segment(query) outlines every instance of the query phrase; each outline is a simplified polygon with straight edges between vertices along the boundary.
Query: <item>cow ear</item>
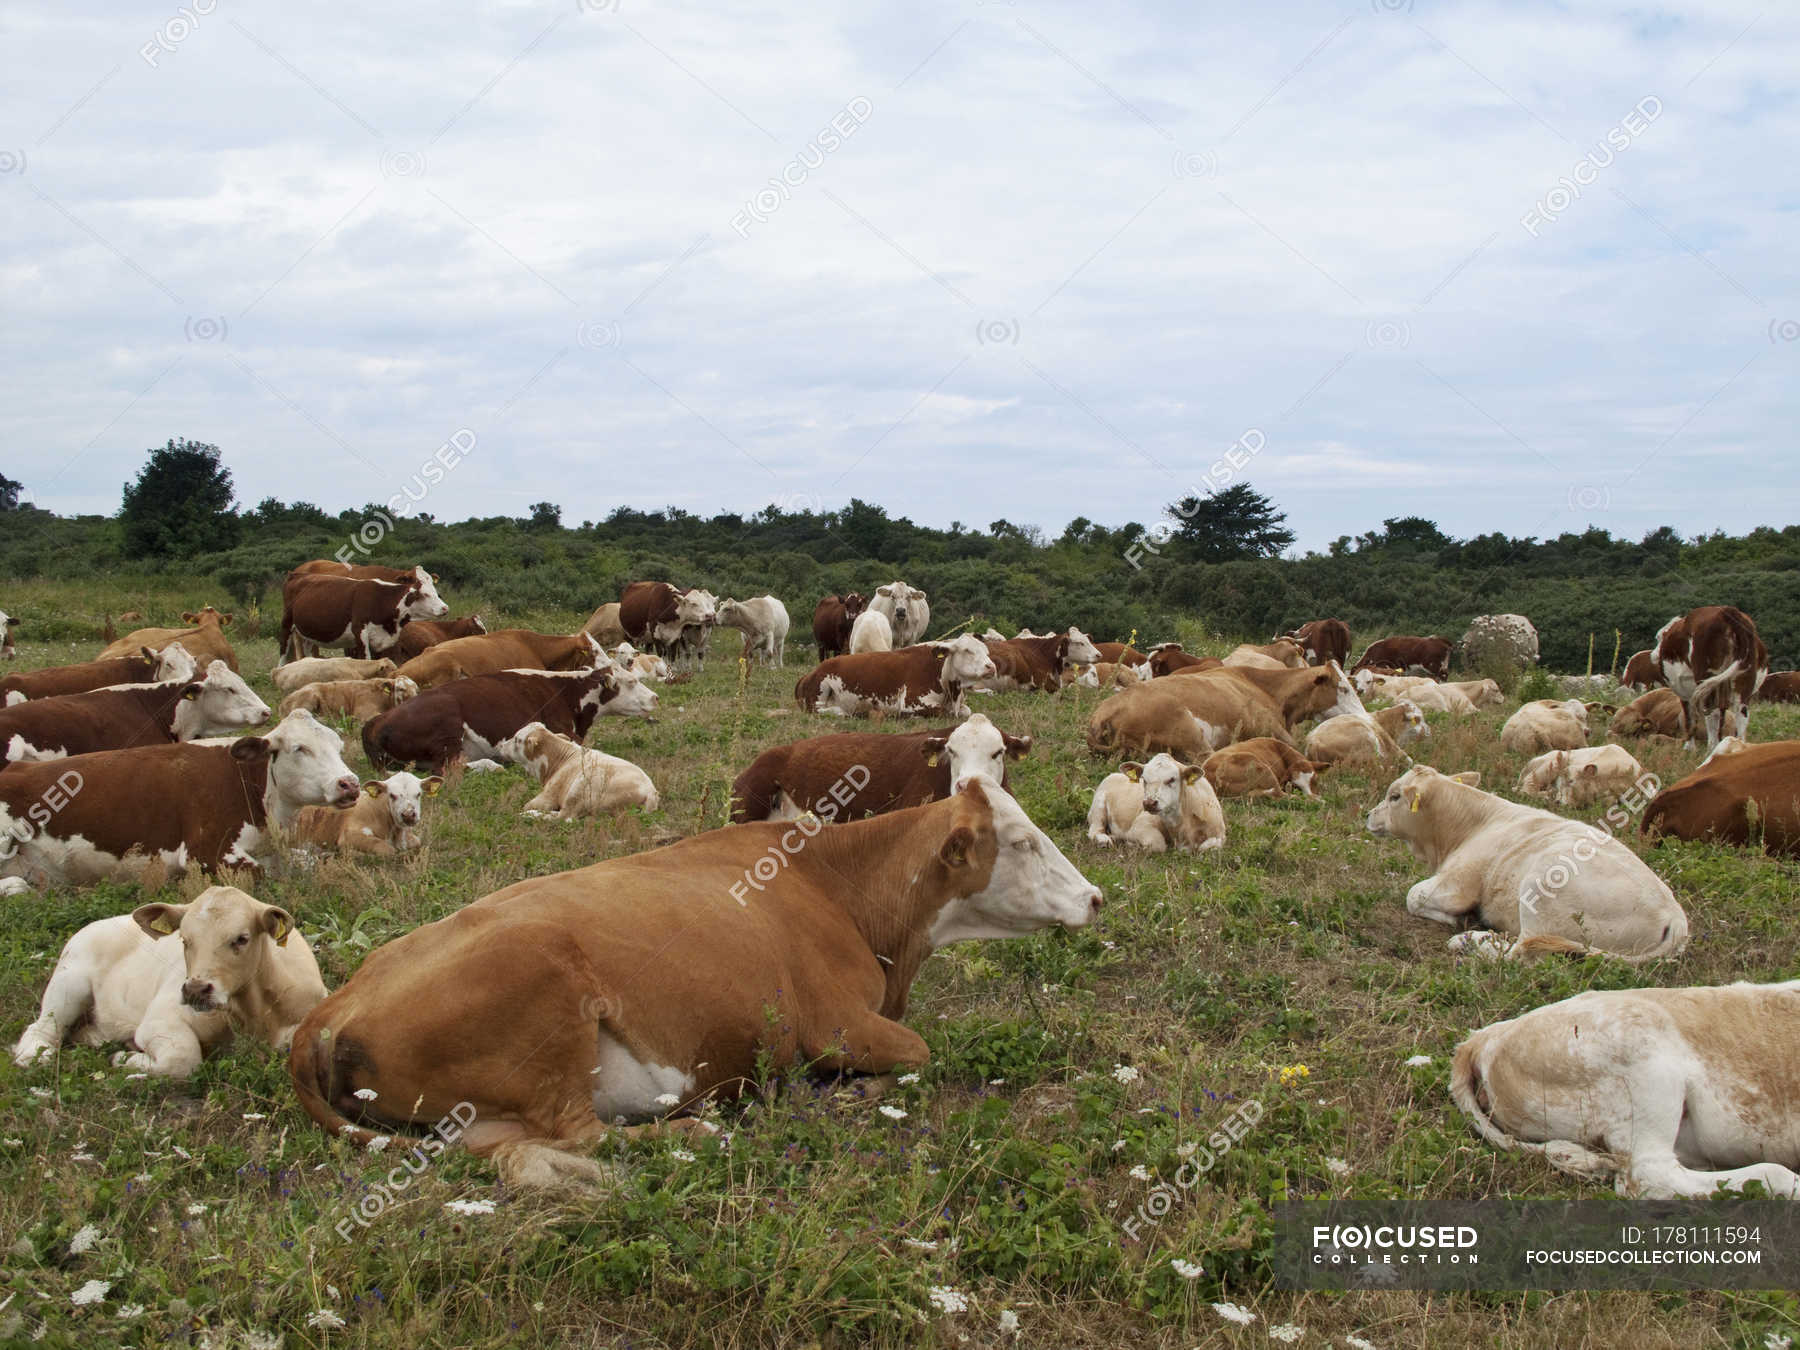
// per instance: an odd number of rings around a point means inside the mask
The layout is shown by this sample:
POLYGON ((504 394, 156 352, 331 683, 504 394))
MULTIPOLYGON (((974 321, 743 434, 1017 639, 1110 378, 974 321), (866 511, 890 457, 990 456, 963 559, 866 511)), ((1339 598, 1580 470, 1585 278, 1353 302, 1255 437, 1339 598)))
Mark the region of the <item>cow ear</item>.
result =
POLYGON ((260 924, 277 946, 284 946, 294 926, 292 916, 286 911, 276 906, 266 906, 260 917, 260 924))
POLYGON ((231 757, 242 762, 251 762, 268 757, 271 751, 270 742, 264 737, 241 737, 233 742, 229 750, 231 757))
POLYGON ((1470 787, 1478 787, 1481 779, 1480 772, 1471 770, 1449 775, 1451 781, 1470 787))
POLYGON ((361 793, 375 799, 386 794, 387 789, 384 780, 371 780, 362 784, 361 793))
POLYGON ((146 660, 155 663, 159 660, 159 653, 148 646, 140 646, 138 655, 140 659, 146 660))
POLYGON ((1193 786, 1203 775, 1202 767, 1189 765, 1183 768, 1181 778, 1184 785, 1193 786))
POLYGON ((925 755, 928 766, 934 767, 938 764, 941 756, 947 746, 947 736, 940 735, 927 738, 920 745, 921 753, 925 755))
POLYGON ((133 920, 143 932, 154 940, 178 932, 187 909, 187 905, 174 905, 163 903, 150 903, 139 907, 131 913, 133 920))
POLYGON ((184 612, 181 616, 182 622, 187 625, 192 626, 197 624, 199 620, 199 616, 195 613, 191 612, 184 612))
POLYGON ((1596 777, 1598 772, 1598 768, 1597 764, 1589 763, 1583 767, 1581 771, 1582 777, 1596 777))
POLYGON ((1029 735, 1018 736, 1008 735, 1003 735, 1008 758, 1019 759, 1029 754, 1033 744, 1033 738, 1029 735))
POLYGON ((443 784, 442 776, 432 775, 422 781, 421 788, 425 796, 436 796, 443 784))
POLYGON ((969 852, 974 842, 973 832, 966 826, 957 826, 945 840, 939 851, 939 857, 946 867, 959 868, 966 866, 969 852))
POLYGON ((1140 780, 1144 765, 1139 762, 1126 762, 1121 765, 1121 771, 1129 781, 1136 782, 1140 780))
POLYGON ((186 684, 181 693, 180 698, 184 701, 191 701, 196 699, 200 696, 203 686, 197 682, 186 684))

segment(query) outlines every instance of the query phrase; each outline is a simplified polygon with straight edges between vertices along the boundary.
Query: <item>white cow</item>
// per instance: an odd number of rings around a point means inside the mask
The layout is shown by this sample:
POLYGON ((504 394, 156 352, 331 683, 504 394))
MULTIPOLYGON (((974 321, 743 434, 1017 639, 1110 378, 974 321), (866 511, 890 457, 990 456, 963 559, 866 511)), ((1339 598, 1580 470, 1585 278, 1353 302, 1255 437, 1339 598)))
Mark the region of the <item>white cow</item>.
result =
POLYGON ((744 633, 751 657, 759 657, 778 666, 784 665, 785 642, 790 626, 790 616, 782 602, 770 593, 747 600, 724 599, 717 605, 716 620, 719 626, 735 628, 744 633))
POLYGON ((878 588, 868 605, 868 610, 882 613, 892 626, 894 646, 913 645, 922 639, 929 626, 930 609, 925 592, 898 580, 878 588))
POLYGON ((667 661, 661 656, 637 651, 629 641, 619 643, 611 653, 611 659, 618 667, 635 672, 641 679, 668 682, 672 677, 672 671, 667 661))
POLYGON ((870 607, 856 616, 851 629, 849 652, 855 654, 864 652, 889 651, 894 647, 894 632, 888 616, 870 607))
POLYGON ((636 805, 655 811, 660 805, 660 796, 646 771, 628 761, 587 747, 534 721, 496 747, 498 757, 523 765, 540 784, 540 792, 522 809, 522 815, 570 819, 594 817, 636 805))
POLYGON ((1431 737, 1430 728, 1420 708, 1409 699, 1403 698, 1389 707, 1372 712, 1335 716, 1317 724, 1307 737, 1303 752, 1309 760, 1324 764, 1349 763, 1397 759, 1405 763, 1411 762, 1403 747, 1419 739, 1431 737))
POLYGON ((271 680, 282 693, 292 693, 308 684, 389 677, 396 673, 397 667, 393 660, 385 657, 369 660, 341 656, 304 658, 276 667, 270 674, 271 680))
POLYGON ((1562 807, 1582 807, 1602 798, 1616 797, 1645 779, 1646 771, 1629 751, 1614 743, 1599 746, 1546 752, 1529 762, 1519 778, 1518 790, 1527 795, 1550 798, 1562 807))
POLYGON ((17 619, 0 610, 0 659, 16 659, 15 631, 17 619))
POLYGON ((1554 1168, 1591 1180, 1612 1179, 1619 1194, 1647 1199, 1711 1196, 1722 1186, 1735 1191, 1756 1180, 1775 1196, 1800 1200, 1800 1136, 1791 1066, 1800 1049, 1800 980, 1763 985, 1741 982, 1723 986, 1590 991, 1477 1030, 1455 1050, 1450 1085, 1453 1099, 1492 1145, 1538 1153, 1554 1168))
POLYGON ((189 905, 147 903, 131 913, 98 920, 83 927, 66 944, 45 990, 39 1018, 27 1028, 14 1049, 14 1061, 23 1067, 56 1050, 71 1033, 79 1044, 94 1046, 124 1042, 135 1048, 115 1054, 114 1065, 149 1074, 186 1077, 210 1050, 227 1042, 238 1029, 287 1053, 296 1026, 327 994, 312 952, 286 911, 260 902, 236 887, 212 886, 189 905), (179 941, 162 940, 179 932, 179 941))
POLYGON ((1501 743, 1503 748, 1514 753, 1536 755, 1549 750, 1572 749, 1586 746, 1588 737, 1588 706, 1578 699, 1546 700, 1525 703, 1502 726, 1501 743))
POLYGON ((1224 846, 1225 822, 1217 794, 1198 766, 1181 764, 1167 753, 1159 753, 1146 763, 1126 762, 1119 771, 1108 775, 1097 788, 1087 818, 1089 839, 1106 847, 1118 840, 1155 854, 1175 849, 1203 852, 1224 846))
POLYGON ((1377 837, 1403 839, 1432 874, 1408 890, 1408 912, 1455 927, 1479 926, 1450 939, 1450 950, 1513 958, 1543 952, 1600 952, 1636 962, 1678 954, 1688 943, 1688 920, 1668 887, 1637 855, 1606 832, 1540 809, 1512 803, 1476 788, 1477 773, 1448 776, 1418 765, 1394 781, 1367 819, 1367 829, 1377 837))

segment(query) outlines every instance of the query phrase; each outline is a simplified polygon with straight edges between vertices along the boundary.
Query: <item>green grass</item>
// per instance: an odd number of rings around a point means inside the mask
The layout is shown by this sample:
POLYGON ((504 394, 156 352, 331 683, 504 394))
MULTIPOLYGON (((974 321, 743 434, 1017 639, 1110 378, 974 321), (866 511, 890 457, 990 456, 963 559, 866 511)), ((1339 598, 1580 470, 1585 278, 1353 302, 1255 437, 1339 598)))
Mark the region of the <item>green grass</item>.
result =
MULTIPOLYGON (((1268 1345, 1269 1324, 1302 1324, 1313 1346, 1354 1334, 1385 1346, 1760 1345, 1764 1331, 1795 1332, 1800 1306, 1787 1294, 1332 1295, 1280 1293, 1269 1286, 1269 1208, 1300 1196, 1578 1196, 1584 1189, 1532 1157, 1496 1153, 1469 1130, 1445 1093, 1446 1055, 1468 1029, 1586 989, 1792 976, 1794 866, 1711 846, 1672 845, 1646 853, 1690 912, 1694 941, 1682 959, 1635 969, 1599 959, 1508 965, 1452 962, 1444 929, 1407 916, 1402 897, 1421 872, 1403 847, 1372 839, 1361 824, 1386 781, 1331 772, 1319 801, 1229 802, 1223 852, 1143 858, 1088 845, 1081 819, 1104 766, 1086 755, 1080 731, 1100 692, 976 696, 973 705, 1036 744, 1014 771, 1017 797, 1108 897, 1103 918, 1089 930, 949 948, 925 964, 907 1017, 934 1052, 922 1078, 882 1100, 908 1112, 894 1121, 857 1093, 792 1082, 718 1114, 730 1143, 615 1142, 605 1150, 619 1183, 605 1196, 555 1199, 501 1192, 490 1166, 453 1150, 388 1203, 373 1189, 388 1168, 320 1132, 294 1105, 283 1065, 262 1046, 236 1044, 186 1082, 125 1080, 101 1051, 68 1048, 54 1066, 0 1069, 0 1316, 0 1343, 44 1332, 44 1346, 188 1344, 201 1327, 232 1346, 279 1331, 289 1347, 554 1344, 609 1346, 1000 1344, 999 1313, 1017 1313, 1024 1345, 1268 1345), (1173 1176, 1185 1144, 1204 1139, 1250 1098, 1265 1108, 1257 1126, 1139 1243, 1120 1230, 1150 1189, 1131 1169, 1173 1176), (1254 1309, 1262 1320, 1238 1330, 1207 1306, 1226 1298, 1254 1309), (965 1293, 968 1311, 944 1315, 930 1301, 934 1285, 965 1293), (103 1302, 76 1308, 69 1294, 91 1279, 111 1282, 103 1302), (454 1199, 493 1200, 493 1214, 459 1215, 443 1207, 454 1199), (89 1223, 102 1235, 85 1254, 69 1255, 70 1238, 89 1223), (305 1324, 322 1307, 349 1323, 329 1332, 305 1324), (1175 1256, 1205 1268, 1190 1282, 1170 1267, 1175 1256)), ((791 687, 805 665, 740 674, 731 658, 664 692, 659 724, 603 720, 589 739, 648 768, 666 803, 660 812, 561 825, 518 817, 533 788, 519 773, 468 777, 428 805, 428 845, 412 860, 276 869, 255 891, 296 914, 334 988, 379 944, 519 878, 616 856, 723 823, 729 779, 763 747, 843 725, 793 711, 791 687)), ((0 900, 0 1020, 8 1045, 31 1016, 59 947, 81 923, 139 903, 136 887, 112 886, 0 900)), ((1510 793, 1521 763, 1497 748, 1501 708, 1459 725, 1438 716, 1420 759, 1510 793)), ((204 587, 114 596, 29 582, 7 608, 77 618, 135 605, 155 624, 209 598, 204 587)), ((89 657, 97 643, 64 630, 53 645, 21 641, 21 667, 89 657)), ((1753 716, 1758 740, 1800 734, 1800 711, 1762 707, 1753 716)), ((268 632, 238 644, 246 675, 268 696, 268 632)), ((1697 758, 1666 746, 1640 755, 1667 782, 1697 758)), ((569 629, 586 610, 504 616, 508 622, 569 629)))

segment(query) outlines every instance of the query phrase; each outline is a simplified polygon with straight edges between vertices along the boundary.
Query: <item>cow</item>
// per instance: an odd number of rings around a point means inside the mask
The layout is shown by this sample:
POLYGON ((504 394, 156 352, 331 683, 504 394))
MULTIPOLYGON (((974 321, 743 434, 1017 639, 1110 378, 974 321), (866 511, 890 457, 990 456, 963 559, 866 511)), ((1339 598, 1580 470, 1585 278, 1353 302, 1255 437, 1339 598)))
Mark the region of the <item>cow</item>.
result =
POLYGON ((190 740, 258 725, 270 717, 270 709, 224 661, 214 661, 201 679, 117 686, 0 707, 0 764, 51 760, 101 751, 190 740))
POLYGON ((1615 798, 1645 780, 1646 772, 1637 759, 1621 746, 1606 744, 1599 746, 1546 752, 1530 761, 1520 775, 1518 790, 1525 795, 1550 798, 1559 806, 1578 809, 1599 800, 1615 798))
POLYGON ((717 605, 717 624, 744 632, 747 659, 761 659, 778 667, 785 665, 785 641, 790 628, 790 616, 784 604, 771 593, 745 600, 725 599, 717 605))
POLYGON ((210 1051, 227 1044, 238 1031, 287 1053, 297 1024, 327 996, 314 955, 289 913, 231 886, 212 886, 188 904, 153 903, 85 925, 65 945, 45 989, 39 1017, 24 1031, 12 1054, 22 1068, 56 1052, 67 1039, 93 1047, 123 1042, 131 1048, 112 1057, 116 1067, 154 1076, 187 1077, 210 1051))
POLYGON ((1579 699, 1556 700, 1543 699, 1525 703, 1507 719, 1501 730, 1501 746, 1509 752, 1534 756, 1550 750, 1570 750, 1587 746, 1590 708, 1579 699))
POLYGON ((307 684, 390 677, 397 672, 395 660, 385 657, 368 660, 346 657, 327 658, 316 657, 300 659, 276 666, 269 674, 272 681, 283 694, 291 693, 307 684))
POLYGON ((178 641, 201 667, 222 659, 234 671, 239 670, 236 653, 222 631, 233 622, 233 615, 221 613, 209 605, 198 611, 184 613, 181 620, 189 626, 181 628, 144 628, 136 630, 106 646, 95 659, 102 661, 139 656, 144 648, 159 652, 178 641))
POLYGON ((1645 691, 1667 684, 1653 649, 1645 649, 1633 654, 1628 660, 1620 681, 1622 687, 1638 691, 1645 691))
POLYGON ((1608 732, 1615 737, 1640 736, 1659 736, 1683 740, 1687 737, 1686 705, 1674 691, 1665 687, 1657 687, 1639 697, 1613 715, 1608 732))
POLYGON ((0 680, 0 706, 34 700, 88 692, 121 684, 154 683, 192 680, 197 672, 196 663, 183 645, 171 642, 159 652, 144 648, 135 656, 66 665, 13 674, 0 680))
POLYGON ((634 805, 652 811, 660 808, 660 796, 648 774, 638 765, 584 745, 545 726, 542 722, 531 722, 496 747, 498 758, 523 765, 540 786, 540 790, 522 809, 523 816, 571 820, 603 816, 634 805))
POLYGON ((343 762, 339 735, 304 711, 295 711, 265 737, 242 737, 227 747, 168 744, 92 753, 44 763, 12 765, 0 774, 0 895, 30 890, 31 880, 78 885, 119 876, 130 880, 159 864, 174 874, 196 866, 210 872, 222 867, 255 869, 271 826, 287 829, 302 806, 353 802, 361 784, 343 762))
POLYGON ((925 592, 897 580, 878 588, 867 604, 868 610, 881 613, 890 621, 896 647, 910 646, 920 642, 929 626, 930 609, 925 592))
POLYGON ((894 646, 894 636, 891 623, 887 616, 878 610, 868 609, 857 616, 852 625, 848 650, 850 654, 891 651, 894 646))
POLYGON ((1402 839, 1433 874, 1410 888, 1406 901, 1408 913, 1462 929, 1448 944, 1452 951, 1512 959, 1548 952, 1602 953, 1635 963, 1680 954, 1688 940, 1688 920, 1667 885, 1636 854, 1605 831, 1540 809, 1509 802, 1475 787, 1479 774, 1442 775, 1428 766, 1416 766, 1395 780, 1366 820, 1367 830, 1376 837, 1402 839))
POLYGON ((361 740, 370 763, 381 770, 427 764, 437 774, 460 756, 472 761, 494 758, 499 745, 534 721, 581 741, 598 715, 651 716, 659 698, 637 675, 609 663, 584 670, 567 672, 512 670, 473 676, 430 689, 363 724, 361 740))
POLYGON ((15 638, 19 620, 4 611, 0 611, 0 659, 13 660, 17 655, 15 638))
MULTIPOLYGON (((1756 695, 1759 701, 1777 703, 1791 703, 1800 702, 1800 671, 1781 671, 1770 673, 1759 688, 1756 695)), ((6 686, 0 680, 0 690, 6 686)))
POLYGON ((702 588, 689 593, 698 600, 704 612, 704 618, 699 622, 685 622, 667 654, 677 668, 685 670, 703 669, 710 636, 716 624, 717 597, 702 588))
MULTIPOLYGON (((422 565, 404 568, 375 564, 351 564, 332 559, 317 559, 300 564, 289 572, 288 576, 324 575, 361 580, 376 580, 406 584, 416 583, 421 593, 431 601, 443 604, 435 584, 437 579, 422 565)), ((448 614, 447 604, 436 610, 439 615, 448 614)))
POLYGON ((1404 692, 1404 696, 1425 712, 1439 712, 1462 716, 1473 716, 1477 710, 1477 706, 1457 684, 1432 682, 1413 687, 1404 692))
POLYGON ((1431 732, 1421 708, 1404 697, 1387 708, 1358 715, 1336 716, 1320 723, 1308 734, 1303 750, 1306 758, 1317 764, 1379 763, 1397 759, 1409 765, 1412 761, 1402 748, 1418 739, 1430 737, 1431 732))
POLYGON ((584 626, 583 631, 596 640, 604 648, 610 649, 627 640, 625 631, 619 620, 620 602, 610 602, 597 608, 584 626))
POLYGON ((1316 797, 1313 778, 1328 767, 1328 763, 1315 763, 1289 743, 1273 738, 1264 737, 1237 742, 1208 756, 1202 766, 1204 776, 1220 797, 1281 796, 1289 786, 1297 786, 1303 795, 1316 797))
POLYGON ((406 661, 418 656, 438 644, 455 639, 486 634, 488 630, 480 614, 441 621, 413 620, 400 629, 393 651, 394 660, 406 661))
POLYGON ((1094 646, 1100 661, 1137 667, 1146 665, 1148 661, 1147 655, 1126 643, 1110 642, 1095 642, 1094 646))
POLYGON ((1377 667, 1393 667, 1405 672, 1415 668, 1439 681, 1448 679, 1451 642, 1441 637, 1396 636, 1377 640, 1366 648, 1353 669, 1358 670, 1377 667))
POLYGON ((1178 641, 1159 644, 1152 648, 1145 661, 1151 677, 1158 678, 1188 670, 1211 670, 1221 668, 1224 663, 1216 657, 1197 657, 1186 652, 1178 641))
POLYGON ((619 666, 635 671, 642 679, 668 683, 673 677, 671 669, 664 658, 653 654, 637 652, 629 642, 620 642, 610 655, 619 666))
POLYGON ((1455 1048, 1450 1077, 1451 1096, 1483 1138, 1500 1149, 1533 1152, 1559 1170, 1592 1181, 1612 1180, 1618 1194, 1649 1200, 1708 1197, 1759 1182, 1771 1196, 1800 1200, 1800 1156, 1792 1106, 1795 1086, 1788 1052, 1800 1046, 1800 980, 1767 984, 1740 982, 1722 986, 1589 991, 1477 1030, 1455 1048))
POLYGON ((422 691, 468 677, 521 669, 559 671, 581 670, 610 661, 594 639, 582 630, 568 635, 521 629, 502 629, 491 633, 451 639, 434 646, 398 667, 397 677, 413 680, 422 691))
POLYGON ((1769 672, 1769 655, 1750 616, 1734 606, 1707 606, 1671 619, 1656 636, 1655 654, 1665 681, 1687 704, 1690 736, 1696 739, 1704 726, 1709 750, 1718 743, 1724 713, 1728 706, 1735 716, 1735 735, 1747 740, 1748 705, 1769 672))
POLYGON ((1105 847, 1119 841, 1155 854, 1175 850, 1202 852, 1223 847, 1227 828, 1216 791, 1197 766, 1182 764, 1164 752, 1144 763, 1128 762, 1104 779, 1096 789, 1087 818, 1088 839, 1105 847))
POLYGON ((361 793, 348 807, 310 806, 302 808, 286 837, 291 844, 316 846, 343 853, 363 853, 386 857, 417 850, 422 841, 419 833, 424 797, 437 795, 444 780, 435 775, 423 779, 404 771, 363 783, 361 793))
POLYGON ((810 1074, 882 1074, 924 1067, 930 1051, 902 1021, 919 965, 937 948, 962 940, 1023 936, 1053 925, 1084 928, 1100 910, 1102 897, 1013 799, 982 777, 969 777, 946 800, 829 828, 774 822, 730 826, 643 853, 513 884, 373 951, 341 990, 315 1009, 295 1035, 289 1071, 304 1110, 323 1128, 357 1147, 440 1120, 454 1107, 472 1111, 462 1144, 496 1163, 508 1186, 597 1183, 600 1169, 575 1152, 606 1139, 618 1121, 647 1122, 745 1092, 766 1070, 804 1062, 810 1074), (773 854, 782 861, 771 878, 756 865, 773 854))
POLYGON ((831 595, 823 597, 816 606, 813 621, 813 630, 820 660, 848 653, 854 620, 866 609, 866 598, 859 593, 851 592, 843 596, 831 595))
POLYGON ((998 693, 1028 688, 1041 692, 1057 692, 1065 682, 1065 669, 1071 666, 1084 670, 1098 661, 1098 653, 1091 641, 1079 629, 1071 627, 1065 633, 1026 637, 984 643, 996 666, 996 675, 975 685, 998 693))
POLYGON ((984 774, 1006 789, 1008 763, 1029 753, 1033 738, 1005 733, 979 712, 953 727, 909 733, 845 732, 803 739, 763 751, 734 781, 731 792, 731 821, 794 820, 811 811, 828 820, 880 814, 945 798, 955 783, 971 774, 984 774))
POLYGON ((1367 698, 1385 698, 1392 699, 1409 695, 1415 689, 1437 685, 1438 681, 1430 677, 1387 673, 1366 667, 1352 673, 1353 684, 1360 696, 1367 698))
POLYGON ((1292 632, 1281 636, 1299 645, 1308 664, 1322 665, 1329 661, 1337 661, 1341 668, 1348 665, 1351 638, 1350 629, 1341 619, 1324 619, 1307 622, 1292 632))
POLYGON ((1275 671, 1239 667, 1178 674, 1119 692, 1102 702, 1090 717, 1086 734, 1090 751, 1103 756, 1129 749, 1152 755, 1163 750, 1194 763, 1234 742, 1266 735, 1290 743, 1292 729, 1306 719, 1365 712, 1342 669, 1334 665, 1275 671))
POLYGON ((716 621, 716 609, 705 592, 690 588, 678 588, 667 582, 637 581, 627 585, 620 601, 619 622, 624 634, 637 648, 665 656, 682 669, 686 664, 683 655, 684 635, 689 628, 703 632, 716 621))
POLYGON ((366 721, 420 693, 417 683, 409 678, 400 676, 392 678, 323 682, 305 685, 285 697, 279 707, 279 715, 284 717, 296 708, 304 708, 322 717, 351 718, 359 722, 366 721))
POLYGON ((1800 856, 1800 741, 1780 741, 1749 745, 1735 754, 1720 755, 1657 793, 1644 813, 1640 828, 1646 838, 1708 839, 1736 846, 1752 845, 1760 837, 1764 850, 1771 855, 1800 856))
POLYGON ((1279 638, 1267 645, 1238 644, 1223 660, 1223 665, 1253 667, 1268 669, 1301 668, 1309 664, 1299 643, 1285 638, 1279 638))
POLYGON ((1131 687, 1141 682, 1143 667, 1120 663, 1100 661, 1088 666, 1069 665, 1063 672, 1063 681, 1065 685, 1073 684, 1092 689, 1131 687))
POLYGON ((984 644, 970 633, 948 642, 905 647, 889 652, 873 652, 833 657, 821 662, 795 685, 795 699, 804 710, 837 716, 866 716, 878 711, 893 715, 945 714, 960 717, 968 713, 962 692, 967 684, 996 675, 996 667, 984 644))
POLYGON ((297 659, 317 648, 337 648, 354 657, 369 659, 389 653, 396 645, 400 628, 414 619, 435 619, 447 613, 447 606, 435 594, 427 595, 417 581, 395 582, 318 574, 290 575, 283 586, 283 613, 278 637, 283 661, 297 659))

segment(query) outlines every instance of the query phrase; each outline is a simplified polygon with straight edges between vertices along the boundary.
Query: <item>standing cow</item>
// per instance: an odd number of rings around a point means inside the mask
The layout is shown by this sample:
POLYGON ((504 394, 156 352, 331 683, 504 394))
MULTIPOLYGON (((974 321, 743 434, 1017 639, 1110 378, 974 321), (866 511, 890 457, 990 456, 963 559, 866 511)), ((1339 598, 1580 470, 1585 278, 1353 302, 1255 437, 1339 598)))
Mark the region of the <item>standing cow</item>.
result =
POLYGON ((641 581, 628 584, 621 597, 618 620, 625 637, 639 649, 667 657, 679 668, 691 666, 696 655, 703 660, 705 634, 716 622, 716 601, 706 592, 693 588, 679 588, 662 581, 641 581))
POLYGON ((1750 616, 1734 606, 1706 606, 1670 620, 1657 635, 1654 649, 1664 680, 1687 705, 1690 738, 1696 737, 1704 725, 1709 753, 1718 744, 1724 712, 1728 706, 1733 710, 1737 737, 1747 739, 1748 705, 1770 670, 1769 654, 1750 616))
POLYGON ((881 613, 890 621, 895 647, 911 646, 919 642, 929 626, 930 609, 925 592, 897 580, 878 588, 867 608, 881 613))
POLYGON ((283 587, 283 611, 279 639, 284 662, 313 653, 306 649, 328 647, 342 650, 353 656, 368 660, 385 654, 396 646, 401 627, 414 619, 436 619, 447 614, 447 605, 416 578, 401 582, 343 577, 323 574, 290 575, 283 587))
POLYGON ((1342 667, 1347 668, 1351 637, 1347 624, 1338 618, 1311 621, 1282 636, 1300 646, 1308 664, 1321 665, 1334 660, 1342 667))
POLYGON ((745 659, 760 658, 777 666, 785 665, 785 642, 790 626, 790 618, 787 609, 778 598, 771 594, 745 600, 725 599, 716 608, 718 626, 735 628, 745 634, 745 659))
POLYGON ((863 595, 854 591, 844 595, 829 595, 818 601, 813 620, 813 631, 820 661, 849 652, 854 621, 866 609, 867 601, 863 595))

